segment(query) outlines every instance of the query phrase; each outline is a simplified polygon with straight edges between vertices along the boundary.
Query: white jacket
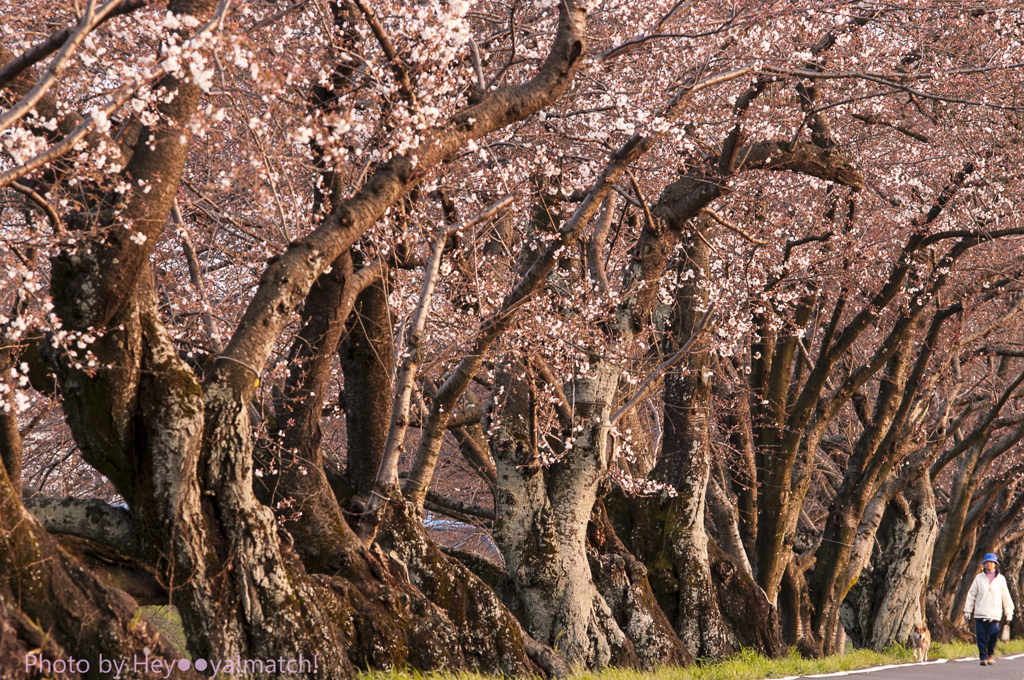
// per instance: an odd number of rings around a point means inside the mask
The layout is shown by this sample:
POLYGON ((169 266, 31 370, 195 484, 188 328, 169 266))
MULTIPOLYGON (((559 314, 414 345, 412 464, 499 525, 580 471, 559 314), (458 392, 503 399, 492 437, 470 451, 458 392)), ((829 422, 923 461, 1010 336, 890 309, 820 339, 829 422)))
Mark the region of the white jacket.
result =
POLYGON ((1002 574, 997 574, 990 584, 987 575, 983 572, 976 576, 968 593, 964 611, 965 615, 970 616, 972 612, 975 617, 988 619, 999 620, 1005 612, 1007 622, 1012 619, 1014 611, 1014 605, 1010 597, 1006 580, 1002 574))

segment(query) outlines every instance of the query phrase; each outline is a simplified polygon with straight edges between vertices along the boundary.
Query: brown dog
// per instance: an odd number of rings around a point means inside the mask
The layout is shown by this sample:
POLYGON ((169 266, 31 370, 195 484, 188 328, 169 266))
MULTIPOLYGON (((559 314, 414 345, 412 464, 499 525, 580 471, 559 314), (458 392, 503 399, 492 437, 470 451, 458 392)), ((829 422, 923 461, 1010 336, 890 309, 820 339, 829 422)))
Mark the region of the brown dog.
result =
POLYGON ((913 648, 913 653, 915 661, 922 662, 926 662, 931 643, 930 633, 925 623, 915 624, 911 637, 913 648))

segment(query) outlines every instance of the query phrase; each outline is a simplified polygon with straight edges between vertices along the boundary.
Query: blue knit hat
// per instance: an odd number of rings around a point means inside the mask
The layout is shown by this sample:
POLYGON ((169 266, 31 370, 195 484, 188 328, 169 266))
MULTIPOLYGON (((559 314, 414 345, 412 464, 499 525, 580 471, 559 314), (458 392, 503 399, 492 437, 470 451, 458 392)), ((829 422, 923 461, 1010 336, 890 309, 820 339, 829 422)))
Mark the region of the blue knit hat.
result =
POLYGON ((987 553, 983 559, 983 563, 988 561, 995 562, 997 565, 999 561, 997 555, 993 553, 987 553))

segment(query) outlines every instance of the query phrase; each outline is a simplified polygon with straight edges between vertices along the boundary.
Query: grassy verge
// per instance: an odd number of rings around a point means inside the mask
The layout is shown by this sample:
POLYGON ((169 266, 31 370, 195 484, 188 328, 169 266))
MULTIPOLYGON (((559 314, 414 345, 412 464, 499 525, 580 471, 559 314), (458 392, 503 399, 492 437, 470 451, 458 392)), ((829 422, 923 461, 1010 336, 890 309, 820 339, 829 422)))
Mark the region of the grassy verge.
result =
MULTIPOLYGON (((684 668, 667 668, 651 673, 615 669, 578 675, 574 680, 758 680, 838 672, 883 665, 911 663, 913 659, 911 650, 898 645, 881 652, 858 650, 821 659, 804 659, 793 649, 788 657, 780 659, 769 659, 748 650, 723 661, 684 668)), ((360 680, 491 680, 483 676, 466 673, 421 673, 414 671, 370 672, 359 675, 360 680)), ((174 607, 143 607, 152 621, 168 635, 176 646, 185 652, 185 637, 180 618, 174 607)), ((934 644, 928 660, 973 657, 977 655, 976 645, 963 642, 956 642, 948 644, 934 644)), ((1024 639, 998 644, 997 656, 1024 653, 1024 639)))
MULTIPOLYGON (((859 650, 820 659, 803 659, 794 649, 788 657, 772 660, 747 650, 725 661, 684 668, 668 668, 652 673, 613 669, 595 673, 587 673, 576 676, 578 680, 756 680, 818 674, 852 670, 874 666, 904 663, 912 663, 912 651, 898 645, 882 652, 859 650)), ((437 673, 423 674, 414 671, 364 673, 359 676, 361 680, 472 680, 484 677, 466 673, 452 674, 437 673)), ((972 644, 957 642, 949 644, 934 644, 928 660, 962 658, 976 656, 977 648, 972 644)), ((1024 653, 1024 640, 1015 640, 1008 643, 1000 643, 996 656, 1024 653)))
POLYGON ((140 610, 163 632, 169 637, 172 644, 190 658, 186 650, 186 639, 181 619, 175 607, 171 606, 143 606, 140 610))

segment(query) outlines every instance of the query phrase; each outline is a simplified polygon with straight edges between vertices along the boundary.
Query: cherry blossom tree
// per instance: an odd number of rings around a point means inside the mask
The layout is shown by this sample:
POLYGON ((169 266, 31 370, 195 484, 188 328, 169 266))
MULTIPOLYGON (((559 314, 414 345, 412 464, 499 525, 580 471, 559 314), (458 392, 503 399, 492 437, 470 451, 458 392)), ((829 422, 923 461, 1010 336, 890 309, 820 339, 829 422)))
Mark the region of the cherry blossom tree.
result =
POLYGON ((3 668, 22 668, 30 651, 56 658, 125 658, 141 651, 186 669, 185 655, 138 612, 140 602, 175 605, 192 659, 317 660, 308 676, 347 677, 360 668, 453 668, 562 676, 574 668, 673 666, 750 647, 777 656, 791 643, 814 655, 841 650, 846 630, 857 644, 884 646, 908 634, 931 587, 940 619, 954 614, 970 554, 1019 550, 1020 333, 1021 13, 1012 3, 709 3, 572 0, 521 2, 310 0, 284 5, 205 0, 90 0, 67 7, 38 2, 1 11, 0 115, 3 263, 0 555, 3 668), (483 526, 501 561, 439 547, 429 531, 440 515, 483 526))

